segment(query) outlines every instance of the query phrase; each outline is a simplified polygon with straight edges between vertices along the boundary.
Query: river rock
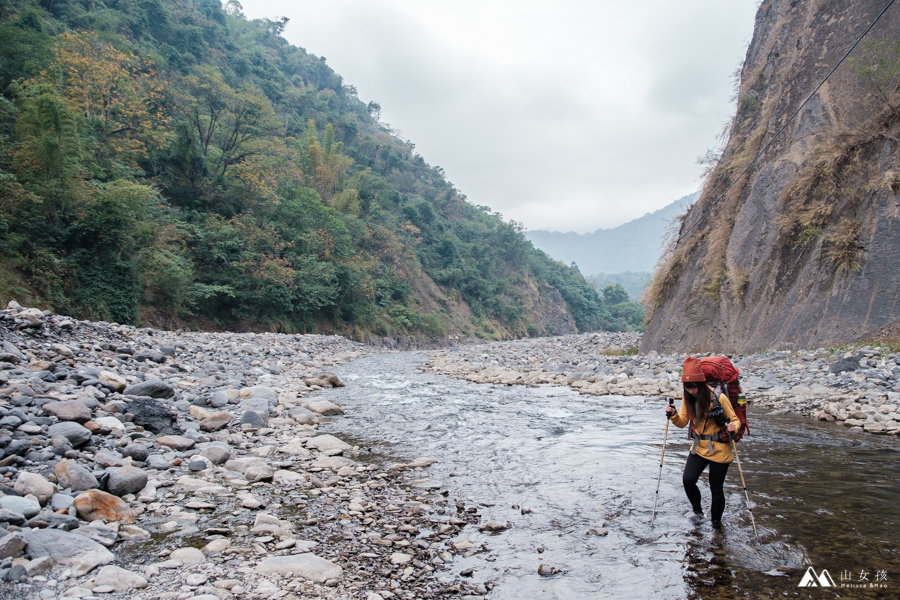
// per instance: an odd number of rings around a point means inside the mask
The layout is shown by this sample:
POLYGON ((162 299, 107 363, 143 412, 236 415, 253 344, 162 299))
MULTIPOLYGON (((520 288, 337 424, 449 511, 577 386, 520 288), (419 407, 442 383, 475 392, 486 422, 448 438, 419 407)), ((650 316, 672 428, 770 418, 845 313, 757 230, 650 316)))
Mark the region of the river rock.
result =
POLYGON ((139 462, 145 462, 148 458, 150 454, 149 448, 145 445, 132 443, 119 450, 123 457, 128 457, 139 462))
POLYGON ((117 392, 121 392, 127 387, 127 381, 121 376, 115 373, 107 371, 102 371, 96 376, 99 381, 109 385, 117 392))
POLYGON ((4 535, 0 534, 0 561, 9 558, 17 558, 23 556, 25 547, 25 543, 22 538, 12 533, 8 533, 4 535))
POLYGON ((210 460, 213 465, 220 465, 225 463, 231 458, 231 451, 227 446, 216 444, 212 444, 200 451, 200 455, 210 460))
POLYGON ((96 542, 84 536, 69 532, 53 529, 35 529, 23 532, 28 554, 33 558, 48 556, 58 564, 71 567, 73 575, 78 576, 84 575, 98 566, 112 562, 116 558, 111 552, 96 542))
POLYGON ((300 425, 316 425, 319 421, 315 413, 304 407, 300 406, 294 406, 289 411, 289 416, 300 425))
POLYGON ((171 409, 157 400, 147 397, 140 397, 132 399, 127 407, 127 411, 134 415, 134 423, 153 433, 172 434, 180 433, 180 429, 175 426, 176 416, 171 409))
POLYGON ((336 471, 344 467, 355 467, 359 466, 358 463, 346 458, 338 456, 322 456, 312 463, 314 467, 336 471))
POLYGON ((55 466, 54 471, 59 485, 63 488, 78 492, 99 487, 99 483, 95 476, 84 467, 73 460, 63 459, 55 466))
POLYGON ((321 415, 329 416, 334 415, 343 415, 344 413, 343 409, 339 406, 327 400, 320 400, 307 403, 306 406, 311 412, 321 415))
POLYGON ((248 425, 254 429, 261 429, 267 425, 267 413, 254 410, 245 410, 241 419, 241 425, 248 425))
POLYGON ((101 568, 94 578, 94 582, 95 586, 111 586, 115 592, 122 593, 137 589, 142 589, 147 587, 148 583, 147 579, 140 575, 116 566, 108 565, 101 568))
POLYGON ((192 547, 185 547, 174 550, 170 555, 168 559, 180 561, 184 564, 199 564, 205 562, 205 556, 200 549, 192 547))
POLYGON ((47 429, 50 436, 60 435, 64 437, 76 448, 90 441, 92 433, 87 428, 75 422, 68 421, 54 424, 47 429))
POLYGON ((107 490, 112 494, 120 497, 129 494, 136 494, 142 490, 146 485, 148 481, 148 477, 147 473, 140 469, 132 466, 125 466, 111 469, 109 477, 107 481, 107 490))
POLYGON ((27 520, 23 514, 4 508, 0 508, 0 524, 7 523, 5 524, 20 526, 24 524, 27 520))
POLYGON ((80 518, 86 521, 92 521, 102 519, 109 521, 118 521, 124 523, 133 523, 135 518, 133 512, 123 500, 109 493, 94 489, 83 492, 75 498, 73 503, 80 518))
POLYGON ((41 505, 46 504, 50 499, 58 490, 57 486, 38 474, 21 471, 14 485, 14 490, 24 496, 31 495, 35 496, 41 505))
POLYGON ((302 553, 296 555, 272 557, 263 560, 256 568, 256 572, 261 575, 280 575, 286 577, 299 577, 317 583, 323 583, 328 580, 341 579, 343 572, 341 567, 332 562, 310 553, 302 553))
POLYGON ((118 437, 124 435, 126 430, 124 423, 116 417, 109 416, 107 417, 101 417, 94 419, 94 422, 101 426, 103 428, 110 431, 114 435, 118 437))
POLYGON ((214 413, 200 421, 199 425, 201 430, 208 432, 213 432, 225 428, 230 422, 232 417, 231 417, 230 413, 224 412, 214 413))
POLYGON ((352 449, 352 446, 330 434, 326 434, 313 437, 308 439, 305 445, 309 448, 313 448, 330 455, 339 454, 352 449))
POLYGON ((195 446, 195 442, 188 437, 177 435, 167 435, 156 438, 156 441, 159 445, 167 447, 177 451, 182 451, 189 450, 195 446))
POLYGON ((226 406, 230 403, 236 403, 239 399, 239 390, 221 390, 213 393, 209 398, 208 403, 215 408, 221 408, 226 406))
POLYGON ((103 521, 91 521, 88 525, 77 528, 74 532, 89 538, 106 547, 110 547, 118 540, 118 531, 113 527, 109 527, 103 524, 103 521))
POLYGON ((26 361, 27 358, 18 347, 6 340, 4 340, 2 344, 2 352, 11 357, 11 360, 6 360, 6 362, 16 363, 26 361))
POLYGON ((174 397, 176 393, 173 386, 159 379, 147 379, 147 380, 133 384, 127 387, 122 393, 127 396, 135 396, 166 399, 174 397))
POLYGON ((53 402, 45 403, 42 407, 43 411, 49 416, 55 416, 61 421, 73 421, 82 424, 90 420, 92 415, 91 411, 84 403, 73 400, 62 402, 53 402))
POLYGON ((4 496, 0 498, 0 509, 8 510, 21 515, 28 519, 32 518, 40 512, 40 504, 37 499, 19 496, 4 496))

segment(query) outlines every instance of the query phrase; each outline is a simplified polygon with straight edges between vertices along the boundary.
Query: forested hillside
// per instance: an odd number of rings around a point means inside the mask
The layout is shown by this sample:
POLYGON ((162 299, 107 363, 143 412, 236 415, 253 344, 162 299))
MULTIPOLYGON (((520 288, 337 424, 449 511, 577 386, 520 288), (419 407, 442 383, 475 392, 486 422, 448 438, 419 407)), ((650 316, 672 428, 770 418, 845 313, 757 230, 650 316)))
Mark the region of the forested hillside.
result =
POLYGON ((573 268, 551 260, 525 239, 520 226, 469 202, 448 180, 378 119, 379 105, 362 101, 323 60, 280 38, 284 20, 246 20, 237 1, 223 6, 216 0, 12 0, 0 6, 0 295, 87 318, 165 326, 343 332, 358 335, 475 335, 492 338, 614 328, 616 323, 597 291, 573 268))

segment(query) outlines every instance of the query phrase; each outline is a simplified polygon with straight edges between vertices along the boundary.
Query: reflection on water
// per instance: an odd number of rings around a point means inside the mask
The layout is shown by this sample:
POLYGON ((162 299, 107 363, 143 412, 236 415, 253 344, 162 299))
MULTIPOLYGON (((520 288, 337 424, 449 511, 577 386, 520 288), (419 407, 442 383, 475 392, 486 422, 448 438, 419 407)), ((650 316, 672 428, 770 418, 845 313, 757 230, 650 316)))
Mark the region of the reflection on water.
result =
MULTIPOLYGON (((834 597, 889 598, 900 596, 900 558, 899 554, 897 439, 845 433, 844 429, 791 416, 767 416, 751 411, 751 436, 738 448, 761 539, 754 539, 735 463, 728 472, 724 532, 687 523, 690 510, 681 485, 681 472, 689 447, 684 430, 670 429, 656 521, 650 526, 665 421, 662 402, 638 398, 581 396, 565 388, 478 385, 416 370, 427 357, 420 352, 367 356, 337 370, 348 387, 322 393, 346 409, 348 416, 322 428, 367 441, 373 451, 411 459, 425 454, 441 460, 424 474, 442 483, 452 496, 480 504, 483 519, 508 523, 511 529, 494 535, 467 530, 461 537, 490 546, 490 552, 456 560, 453 570, 474 568, 476 580, 493 582, 493 599, 682 598, 834 597), (839 587, 842 573, 855 583, 865 572, 870 583, 881 573, 886 589, 825 590, 797 588, 804 569, 809 565, 829 571, 839 587), (536 574, 542 561, 564 571, 549 579, 536 574), (608 530, 607 536, 586 535, 591 528, 608 530)), ((708 512, 709 496, 705 473, 700 486, 708 512)))

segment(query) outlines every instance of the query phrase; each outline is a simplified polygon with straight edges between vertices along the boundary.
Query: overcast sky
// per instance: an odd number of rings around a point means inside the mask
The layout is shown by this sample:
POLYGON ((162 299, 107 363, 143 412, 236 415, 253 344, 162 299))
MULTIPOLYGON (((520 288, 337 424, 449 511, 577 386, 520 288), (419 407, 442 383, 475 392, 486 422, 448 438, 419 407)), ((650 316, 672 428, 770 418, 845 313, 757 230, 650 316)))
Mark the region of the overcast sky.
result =
POLYGON ((487 205, 531 229, 586 232, 617 225, 657 209, 700 188, 698 157, 718 145, 717 136, 734 112, 732 73, 741 65, 751 36, 758 0, 560 0, 539 2, 494 0, 242 0, 248 18, 290 18, 283 37, 326 61, 365 102, 376 101, 382 106, 381 119, 411 141, 428 164, 444 167, 447 176, 474 204, 487 205))

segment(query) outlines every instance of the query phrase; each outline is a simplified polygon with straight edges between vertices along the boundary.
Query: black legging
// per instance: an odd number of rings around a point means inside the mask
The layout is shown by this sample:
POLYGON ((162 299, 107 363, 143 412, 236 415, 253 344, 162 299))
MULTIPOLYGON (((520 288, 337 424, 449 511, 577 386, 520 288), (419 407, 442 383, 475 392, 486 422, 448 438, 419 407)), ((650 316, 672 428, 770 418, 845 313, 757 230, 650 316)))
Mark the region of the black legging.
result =
POLYGON ((725 497, 723 487, 728 468, 730 463, 720 463, 709 460, 695 454, 690 454, 686 462, 683 474, 683 484, 688 498, 695 513, 702 514, 701 493, 696 484, 703 470, 709 465, 709 482, 712 498, 711 517, 713 521, 720 521, 725 507, 725 497))

